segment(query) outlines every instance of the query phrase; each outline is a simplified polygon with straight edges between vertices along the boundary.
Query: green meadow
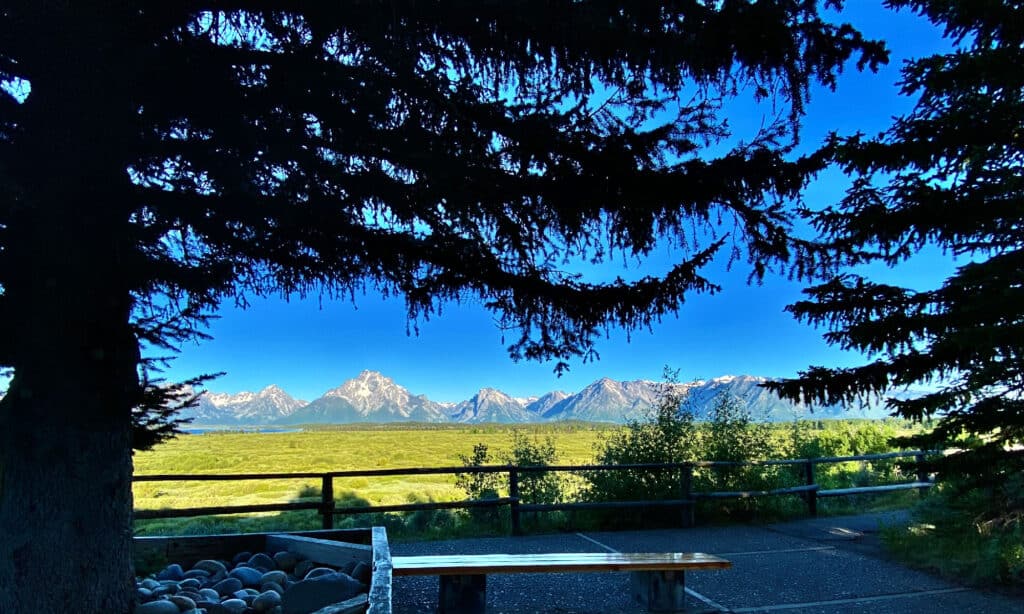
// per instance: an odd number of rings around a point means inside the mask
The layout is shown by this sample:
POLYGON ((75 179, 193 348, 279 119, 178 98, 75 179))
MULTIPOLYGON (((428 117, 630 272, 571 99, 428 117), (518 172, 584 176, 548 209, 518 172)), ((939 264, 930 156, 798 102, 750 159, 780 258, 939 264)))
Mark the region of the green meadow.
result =
MULTIPOLYGON (((316 472, 431 467, 460 467, 478 443, 487 445, 491 463, 500 463, 511 449, 516 432, 538 442, 551 438, 557 451, 556 464, 593 464, 597 448, 618 427, 606 424, 558 423, 537 425, 447 425, 405 424, 322 426, 295 432, 269 433, 247 432, 214 432, 180 436, 134 457, 136 475, 241 474, 316 472)), ((134 484, 134 507, 139 510, 232 506, 319 500, 321 483, 318 479, 265 479, 240 481, 188 481, 138 482, 134 484)), ((334 495, 339 506, 385 505, 467 499, 466 491, 456 487, 454 474, 339 478, 334 480, 334 495)), ((905 426, 893 421, 828 421, 801 423, 805 440, 812 442, 815 456, 837 456, 888 451, 890 437, 905 433, 905 426)), ((319 516, 309 511, 141 521, 136 522, 136 534, 185 534, 318 528, 319 516)), ((884 476, 859 462, 823 468, 817 479, 834 487, 870 483, 884 476)), ((464 524, 463 512, 437 512, 404 517, 400 532, 423 533, 423 528, 444 532, 464 524)), ((795 424, 771 425, 772 457, 791 457, 795 451, 790 444, 795 424)), ((397 521, 393 514, 338 517, 338 526, 361 526, 367 523, 397 521)), ((874 505, 881 501, 835 501, 836 506, 874 505)), ((564 476, 565 492, 571 492, 572 477, 564 476)), ((799 509, 801 504, 794 500, 784 507, 799 509)))
MULTIPOLYGON (((215 432, 180 436, 149 451, 135 453, 135 475, 172 474, 223 474, 317 472, 395 468, 462 466, 460 456, 470 456, 475 444, 484 443, 497 458, 510 448, 514 431, 512 427, 494 426, 357 426, 282 433, 215 432)), ((285 480, 140 482, 133 485, 135 509, 186 508, 288 502, 315 495, 321 485, 318 480, 289 479, 285 480)), ((453 475, 430 475, 335 479, 335 496, 342 501, 356 499, 375 505, 399 504, 415 500, 448 501, 467 498, 465 493, 455 487, 453 475)), ((552 437, 558 450, 560 463, 585 463, 593 460, 595 443, 610 425, 565 425, 521 426, 517 429, 532 436, 552 437)))

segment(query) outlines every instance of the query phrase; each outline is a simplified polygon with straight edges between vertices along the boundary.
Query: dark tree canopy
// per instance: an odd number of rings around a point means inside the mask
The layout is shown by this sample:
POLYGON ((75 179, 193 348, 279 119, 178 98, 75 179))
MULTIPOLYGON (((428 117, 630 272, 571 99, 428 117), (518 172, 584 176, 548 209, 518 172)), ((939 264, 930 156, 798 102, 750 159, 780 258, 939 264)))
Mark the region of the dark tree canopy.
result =
MULTIPOLYGON (((117 189, 117 217, 131 230, 125 282, 141 302, 165 292, 177 300, 213 304, 223 295, 241 291, 305 291, 316 285, 343 292, 367 283, 408 297, 411 316, 430 312, 440 300, 477 295, 520 335, 511 348, 515 356, 562 359, 590 350, 593 333, 604 323, 639 326, 679 307, 686 292, 715 289, 698 271, 721 245, 722 233, 693 248, 724 215, 731 237, 760 272, 794 257, 781 202, 796 195, 806 173, 783 158, 789 121, 783 121, 721 156, 705 158, 703 145, 725 132, 714 102, 740 86, 783 97, 799 112, 813 77, 831 84, 835 68, 852 54, 872 66, 882 54, 850 30, 821 23, 809 2, 762 2, 727 2, 718 10, 693 2, 618 7, 597 3, 346 3, 335 8, 278 2, 196 3, 110 15, 35 16, 36 7, 9 10, 3 33, 9 51, 0 76, 25 78, 33 89, 26 104, 8 102, 5 133, 12 146, 29 136, 35 122, 52 123, 50 109, 32 103, 53 88, 60 95, 73 95, 63 70, 53 70, 53 53, 33 53, 39 38, 23 21, 39 19, 71 49, 79 47, 96 78, 79 83, 87 100, 101 94, 108 106, 94 122, 95 138, 111 139, 124 167, 117 189), (576 259, 646 254, 666 235, 690 247, 690 255, 664 276, 635 283, 587 284, 559 266, 576 259), (133 39, 92 45, 101 33, 124 39, 127 31, 133 39)), ((4 281, 8 309, 20 309, 14 274, 4 281)), ((23 168, 14 177, 50 177, 47 167, 23 168)))
POLYGON ((191 0, 176 2, 75 4, 23 0, 0 7, 0 364, 16 370, 9 393, 0 404, 0 590, 13 612, 57 610, 74 596, 79 611, 124 611, 129 598, 131 407, 152 407, 154 389, 140 380, 140 340, 158 348, 189 338, 218 301, 270 292, 348 295, 366 287, 407 298, 410 317, 430 316, 445 300, 480 299, 511 333, 509 348, 513 358, 565 360, 592 355, 594 339, 606 325, 643 326, 679 308, 687 294, 717 289, 699 270, 720 251, 748 260, 754 277, 774 268, 810 267, 806 247, 790 238, 786 201, 796 198, 813 165, 787 158, 811 84, 831 84, 848 59, 872 68, 886 57, 883 48, 850 28, 825 22, 813 1, 544 2, 191 0), (578 262, 647 256, 662 241, 675 242, 683 255, 672 269, 637 280, 592 283, 573 272, 578 262), (788 109, 760 133, 729 143, 719 102, 742 92, 783 102, 788 109), (58 590, 41 586, 52 577, 69 578, 58 590))
POLYGON ((1000 483, 1023 468, 1020 446, 1024 443, 1024 207, 1024 20, 1018 2, 984 1, 899 0, 887 4, 916 11, 942 27, 956 43, 954 51, 909 62, 903 70, 903 93, 920 97, 915 109, 879 136, 834 137, 826 150, 856 180, 840 204, 812 216, 834 251, 848 266, 879 261, 897 269, 914 265, 907 261, 926 246, 938 247, 960 265, 938 288, 905 288, 846 273, 806 290, 807 299, 790 307, 800 320, 829 327, 828 342, 871 355, 869 363, 853 368, 812 367, 798 378, 775 386, 783 395, 822 403, 851 402, 914 385, 927 385, 934 391, 914 399, 888 398, 893 413, 916 420, 939 418, 936 429, 917 444, 971 447, 971 453, 948 458, 939 468, 959 474, 968 473, 988 483, 1000 483))

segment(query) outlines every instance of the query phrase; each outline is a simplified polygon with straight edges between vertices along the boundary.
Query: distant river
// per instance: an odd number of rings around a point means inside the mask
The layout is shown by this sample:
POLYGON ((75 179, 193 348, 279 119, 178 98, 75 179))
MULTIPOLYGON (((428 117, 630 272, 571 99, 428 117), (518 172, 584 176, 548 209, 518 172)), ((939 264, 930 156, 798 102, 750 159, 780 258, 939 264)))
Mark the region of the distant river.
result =
POLYGON ((244 428, 244 429, 228 427, 210 427, 206 428, 187 428, 181 429, 183 434, 193 434, 216 433, 220 432, 229 433, 258 433, 262 434, 267 433, 288 433, 301 432, 302 429, 275 428, 271 427, 265 428, 244 428))

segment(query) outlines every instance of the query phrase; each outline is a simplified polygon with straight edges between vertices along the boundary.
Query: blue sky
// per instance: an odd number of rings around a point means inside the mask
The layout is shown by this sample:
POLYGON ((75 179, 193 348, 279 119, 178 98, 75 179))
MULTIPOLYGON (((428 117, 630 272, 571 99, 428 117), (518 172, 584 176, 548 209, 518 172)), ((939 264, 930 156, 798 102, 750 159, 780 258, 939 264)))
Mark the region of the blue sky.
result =
MULTIPOLYGON (((165 376, 178 380, 205 372, 226 371, 226 375, 210 384, 211 389, 223 392, 256 390, 273 383, 308 401, 366 369, 381 371, 412 391, 442 402, 469 399, 480 387, 495 387, 517 396, 535 395, 557 389, 573 392, 604 376, 616 379, 659 379, 665 365, 678 369, 683 379, 709 378, 725 374, 747 374, 774 377, 792 376, 812 363, 834 366, 855 364, 864 358, 826 346, 819 331, 797 322, 782 309, 799 298, 802 285, 777 277, 767 277, 762 285, 747 286, 747 271, 740 262, 729 272, 721 262, 708 267, 707 276, 724 287, 719 295, 690 297, 676 318, 669 318, 647 331, 625 332, 613 329, 598 345, 601 360, 590 364, 572 363, 569 373, 556 378, 552 364, 513 362, 508 357, 492 316, 474 303, 447 305, 441 316, 417 323, 419 332, 410 334, 402 301, 369 294, 357 297, 355 302, 322 302, 316 296, 306 300, 252 299, 248 310, 225 305, 208 331, 214 339, 185 346, 165 376)), ((891 117, 909 110, 912 101, 897 95, 898 70, 904 58, 925 56, 948 47, 937 28, 910 13, 885 11, 877 0, 848 0, 843 16, 869 36, 886 40, 892 52, 891 63, 877 74, 859 73, 851 65, 840 79, 838 91, 816 90, 808 107, 801 140, 807 146, 816 146, 830 130, 873 134, 887 127, 891 117)), ((875 271, 879 279, 911 286, 935 283, 951 270, 949 261, 937 256, 921 256, 899 269, 875 271)), ((835 173, 821 177, 806 193, 812 204, 835 202, 846 182, 835 173)), ((760 123, 760 115, 745 113, 729 118, 737 130, 760 123)))

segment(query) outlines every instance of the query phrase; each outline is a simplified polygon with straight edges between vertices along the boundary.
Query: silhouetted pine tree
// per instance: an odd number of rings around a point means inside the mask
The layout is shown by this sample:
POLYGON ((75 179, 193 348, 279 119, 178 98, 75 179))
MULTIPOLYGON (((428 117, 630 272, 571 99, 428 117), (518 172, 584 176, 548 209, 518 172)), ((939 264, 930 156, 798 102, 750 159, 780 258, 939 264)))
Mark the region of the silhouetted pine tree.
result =
MULTIPOLYGON (((790 239, 785 200, 796 196, 809 169, 785 159, 811 82, 832 83, 839 68, 854 55, 863 68, 884 60, 884 50, 852 29, 823 22, 813 1, 725 2, 540 2, 224 0, 80 4, 15 0, 0 7, 0 364, 16 369, 9 393, 0 404, 0 588, 6 612, 126 612, 131 601, 131 408, 144 405, 137 319, 152 310, 204 314, 225 298, 313 291, 341 298, 365 288, 406 297, 410 318, 429 316, 445 301, 477 297, 510 332, 511 357, 565 361, 593 355, 593 339, 608 325, 640 327, 678 309, 687 293, 717 289, 699 270, 721 249, 748 260, 755 277, 776 266, 808 266, 803 246, 790 239), (672 270, 638 280, 591 283, 574 273, 577 262, 645 256, 662 240, 675 242, 682 256, 672 270), (791 110, 740 145, 729 146, 719 103, 741 89, 785 103, 791 110)), ((169 338, 196 330, 185 318, 169 338)))
POLYGON ((847 265, 882 262, 897 270, 915 266, 907 261, 925 247, 937 247, 961 266, 937 288, 909 288, 877 282, 849 272, 806 290, 807 299, 789 307, 800 320, 829 327, 828 342, 867 353, 871 362, 855 368, 811 367, 798 378, 770 385, 784 396, 824 403, 853 402, 914 385, 927 384, 934 391, 914 399, 887 398, 894 414, 918 421, 939 417, 933 432, 908 442, 917 445, 967 447, 970 452, 945 458, 936 468, 976 484, 1000 485, 1024 469, 1021 446, 1024 440, 1024 166, 1024 11, 1019 2, 899 0, 887 4, 913 10, 941 26, 956 45, 953 51, 915 60, 903 68, 902 91, 920 97, 914 109, 879 136, 832 137, 826 153, 856 179, 841 204, 812 216, 837 256, 847 265))

